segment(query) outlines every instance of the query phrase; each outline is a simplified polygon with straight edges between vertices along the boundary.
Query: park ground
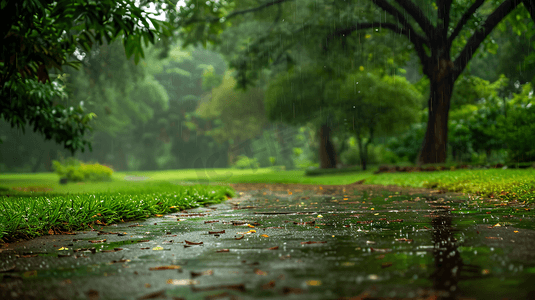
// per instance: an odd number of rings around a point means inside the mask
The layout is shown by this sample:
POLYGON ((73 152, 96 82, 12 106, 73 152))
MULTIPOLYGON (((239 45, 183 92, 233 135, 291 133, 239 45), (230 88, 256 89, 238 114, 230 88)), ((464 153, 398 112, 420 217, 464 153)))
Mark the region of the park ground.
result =
POLYGON ((308 177, 301 171, 244 170, 222 169, 134 173, 115 173, 113 182, 59 185, 57 176, 50 174, 1 175, 4 242, 0 251, 2 264, 0 268, 2 299, 256 299, 260 298, 319 299, 377 299, 381 298, 446 299, 529 299, 535 292, 531 283, 535 281, 535 229, 533 217, 534 170, 461 170, 437 172, 374 174, 370 172, 343 173, 308 177), (55 220, 45 219, 45 214, 35 217, 46 203, 56 203, 55 220), (18 225, 13 224, 16 218, 4 212, 10 209, 19 213, 18 225), (83 211, 77 215, 68 205, 83 211))

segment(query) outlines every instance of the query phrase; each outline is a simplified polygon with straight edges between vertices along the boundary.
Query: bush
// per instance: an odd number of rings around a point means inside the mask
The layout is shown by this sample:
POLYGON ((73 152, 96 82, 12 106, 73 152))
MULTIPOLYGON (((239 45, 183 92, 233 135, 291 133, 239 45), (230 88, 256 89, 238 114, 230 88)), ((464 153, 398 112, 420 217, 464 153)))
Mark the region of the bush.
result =
POLYGON ((510 101, 506 117, 502 116, 498 119, 498 134, 508 148, 509 162, 528 162, 535 161, 535 147, 533 141, 533 136, 535 136, 535 102, 532 98, 533 91, 530 84, 526 84, 521 94, 515 94, 513 99, 510 101))
POLYGON ((70 181, 74 182, 89 181, 110 181, 113 170, 106 166, 101 165, 97 163, 91 164, 87 164, 73 158, 70 158, 61 162, 54 160, 53 163, 53 167, 56 173, 62 178, 61 182, 70 181))
POLYGON ((256 158, 252 158, 252 159, 244 155, 238 155, 238 158, 233 167, 239 169, 245 169, 250 168, 254 169, 259 168, 260 165, 256 158))

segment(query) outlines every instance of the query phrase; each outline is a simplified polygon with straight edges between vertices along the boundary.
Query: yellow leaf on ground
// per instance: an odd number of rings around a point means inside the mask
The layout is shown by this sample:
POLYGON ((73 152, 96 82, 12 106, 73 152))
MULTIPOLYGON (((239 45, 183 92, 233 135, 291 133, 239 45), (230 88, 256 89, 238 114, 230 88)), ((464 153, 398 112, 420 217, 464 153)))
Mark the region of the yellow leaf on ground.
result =
POLYGON ((322 285, 322 282, 319 280, 308 280, 307 282, 306 280, 306 285, 311 286, 318 286, 322 285))

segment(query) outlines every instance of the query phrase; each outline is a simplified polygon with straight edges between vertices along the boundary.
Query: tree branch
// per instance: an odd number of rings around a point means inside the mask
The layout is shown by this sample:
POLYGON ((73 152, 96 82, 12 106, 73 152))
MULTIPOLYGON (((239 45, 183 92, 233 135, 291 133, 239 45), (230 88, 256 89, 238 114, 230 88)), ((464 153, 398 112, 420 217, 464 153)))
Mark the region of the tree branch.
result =
POLYGON ((530 14, 533 21, 535 22, 535 0, 522 0, 523 4, 530 14))
POLYGON ((409 40, 415 47, 417 54, 421 61, 425 66, 429 58, 426 53, 423 46, 426 45, 429 47, 427 38, 421 36, 413 30, 410 26, 402 28, 392 23, 387 23, 373 22, 371 23, 358 23, 350 27, 339 30, 330 35, 327 39, 327 42, 335 36, 343 36, 350 35, 352 32, 363 29, 368 29, 372 28, 381 27, 389 29, 397 33, 405 35, 409 40))
MULTIPOLYGON (((450 19, 450 13, 452 2, 452 0, 437 0, 437 6, 438 10, 437 15, 439 22, 437 25, 443 39, 447 40, 447 35, 450 19), (440 20, 443 20, 443 23, 440 23, 440 20)), ((449 44, 448 47, 449 49, 449 44)))
MULTIPOLYGON (((398 4, 412 16, 426 35, 428 39, 432 39, 434 32, 435 28, 419 7, 415 5, 412 1, 408 0, 395 0, 398 4)), ((391 9, 396 9, 384 0, 372 0, 375 4, 386 10, 383 6, 391 6, 391 9)))
POLYGON ((451 45, 453 41, 458 35, 462 29, 466 24, 468 20, 475 12, 484 2, 486 0, 476 0, 476 2, 472 4, 472 5, 463 15, 457 24, 457 25, 454 30, 450 37, 448 39, 448 45, 451 45))
POLYGON ((512 11, 518 6, 520 2, 515 0, 506 0, 493 12, 486 19, 482 29, 477 30, 467 42, 467 43, 454 62, 453 79, 455 81, 462 72, 482 42, 498 24, 502 20, 512 11))
MULTIPOLYGON (((241 15, 253 12, 259 11, 268 7, 279 4, 292 1, 296 1, 294 0, 272 0, 260 5, 256 7, 251 8, 238 11, 235 11, 230 13, 226 16, 222 17, 226 20, 241 15)), ((183 26, 186 26, 193 23, 202 22, 212 23, 219 22, 221 18, 217 17, 211 17, 213 18, 199 19, 192 19, 186 22, 183 26)))

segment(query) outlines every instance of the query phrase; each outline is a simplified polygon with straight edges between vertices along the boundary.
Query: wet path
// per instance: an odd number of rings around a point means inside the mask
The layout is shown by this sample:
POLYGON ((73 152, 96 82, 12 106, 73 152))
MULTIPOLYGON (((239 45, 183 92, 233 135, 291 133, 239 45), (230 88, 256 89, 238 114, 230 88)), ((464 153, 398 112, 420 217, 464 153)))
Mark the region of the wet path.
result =
POLYGON ((438 194, 412 195, 373 191, 354 191, 329 195, 319 195, 310 191, 292 192, 272 192, 268 190, 256 190, 222 204, 150 219, 139 223, 120 224, 70 236, 49 236, 18 244, 12 244, 1 252, 0 295, 2 299, 305 299, 373 299, 377 298, 454 299, 533 299, 535 294, 535 237, 533 212, 530 207, 522 204, 499 205, 495 203, 438 194))

